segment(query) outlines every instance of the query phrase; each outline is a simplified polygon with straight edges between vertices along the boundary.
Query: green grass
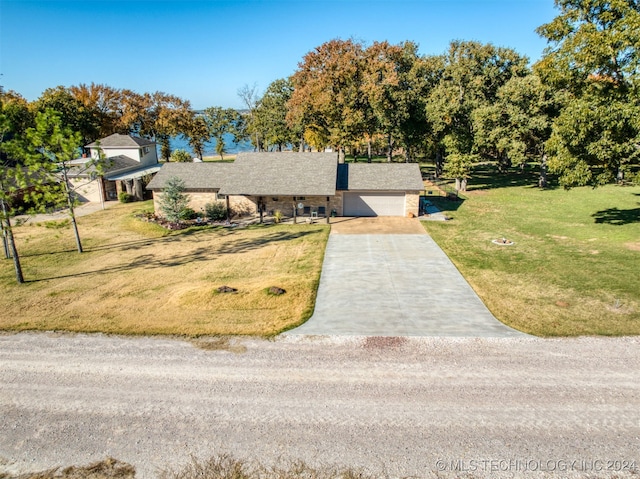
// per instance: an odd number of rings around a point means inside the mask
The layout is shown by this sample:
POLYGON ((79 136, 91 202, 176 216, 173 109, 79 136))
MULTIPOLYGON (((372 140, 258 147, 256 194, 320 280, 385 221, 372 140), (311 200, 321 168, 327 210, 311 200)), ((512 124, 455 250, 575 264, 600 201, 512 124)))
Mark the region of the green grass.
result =
POLYGON ((556 188, 543 190, 530 186, 535 180, 531 174, 514 174, 496 178, 497 185, 491 183, 491 175, 481 172, 471 183, 466 200, 458 202, 433 199, 453 220, 445 223, 427 222, 425 228, 445 251, 498 319, 511 326, 528 333, 544 336, 604 335, 640 335, 640 187, 622 187, 612 185, 596 189, 579 187, 568 191, 556 188), (515 246, 497 246, 490 241, 504 237, 515 242, 515 246))

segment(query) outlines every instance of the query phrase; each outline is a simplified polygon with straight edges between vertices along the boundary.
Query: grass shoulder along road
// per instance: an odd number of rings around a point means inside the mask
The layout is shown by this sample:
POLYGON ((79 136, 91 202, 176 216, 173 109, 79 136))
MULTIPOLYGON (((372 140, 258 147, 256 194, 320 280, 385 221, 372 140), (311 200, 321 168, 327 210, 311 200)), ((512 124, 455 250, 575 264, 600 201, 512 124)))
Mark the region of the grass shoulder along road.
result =
POLYGON ((61 330, 79 332, 101 332, 114 334, 239 335, 271 336, 300 324, 312 314, 329 228, 325 225, 258 225, 245 228, 196 228, 173 232, 135 218, 136 213, 152 209, 152 202, 115 205, 108 209, 77 219, 85 253, 77 254, 72 232, 64 222, 49 222, 45 224, 26 224, 15 228, 16 239, 27 284, 16 284, 12 261, 0 260, 0 330, 61 330), (224 285, 237 289, 236 293, 218 293, 217 288, 224 285), (286 294, 274 295, 267 291, 273 286, 284 289, 286 294))
POLYGON ((553 188, 544 190, 524 184, 515 172, 512 178, 499 187, 471 187, 464 201, 432 200, 453 219, 447 222, 424 222, 427 231, 448 255, 496 317, 508 325, 524 332, 541 336, 612 335, 640 335, 640 187, 610 185, 595 189, 587 187, 568 190, 553 188), (513 241, 513 246, 495 245, 491 240, 504 238, 513 241))

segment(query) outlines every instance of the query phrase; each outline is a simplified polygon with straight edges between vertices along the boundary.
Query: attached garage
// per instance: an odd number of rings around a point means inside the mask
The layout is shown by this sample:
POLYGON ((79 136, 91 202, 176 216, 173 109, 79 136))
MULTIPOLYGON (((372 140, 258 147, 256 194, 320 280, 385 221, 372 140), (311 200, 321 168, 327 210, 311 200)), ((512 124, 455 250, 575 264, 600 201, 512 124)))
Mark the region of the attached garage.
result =
POLYGON ((405 216, 405 192, 381 192, 344 192, 343 216, 405 216))

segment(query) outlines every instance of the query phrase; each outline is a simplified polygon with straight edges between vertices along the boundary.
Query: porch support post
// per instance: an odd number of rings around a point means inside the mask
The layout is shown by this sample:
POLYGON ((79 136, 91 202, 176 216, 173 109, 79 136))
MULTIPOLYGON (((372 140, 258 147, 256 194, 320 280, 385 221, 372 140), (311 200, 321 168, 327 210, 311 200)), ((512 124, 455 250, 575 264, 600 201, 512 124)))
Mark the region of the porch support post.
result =
POLYGON ((328 195, 326 198, 325 218, 327 224, 331 223, 330 222, 330 198, 328 195))

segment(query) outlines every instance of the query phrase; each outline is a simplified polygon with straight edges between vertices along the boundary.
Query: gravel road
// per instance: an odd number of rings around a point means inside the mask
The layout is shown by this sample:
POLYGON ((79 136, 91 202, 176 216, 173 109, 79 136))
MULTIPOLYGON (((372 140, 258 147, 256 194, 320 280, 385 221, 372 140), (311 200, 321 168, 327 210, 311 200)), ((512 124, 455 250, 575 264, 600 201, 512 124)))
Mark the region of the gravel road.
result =
POLYGON ((533 338, 483 339, 430 338, 289 337, 274 340, 234 339, 228 344, 206 343, 207 348, 173 338, 126 338, 97 335, 67 335, 22 333, 0 335, 0 471, 15 473, 73 464, 85 464, 111 456, 135 466, 140 479, 154 478, 159 467, 183 465, 192 455, 202 459, 221 452, 266 464, 301 459, 312 465, 352 466, 388 476, 451 477, 637 477, 630 469, 640 472, 640 338, 590 338, 547 340, 533 338))

